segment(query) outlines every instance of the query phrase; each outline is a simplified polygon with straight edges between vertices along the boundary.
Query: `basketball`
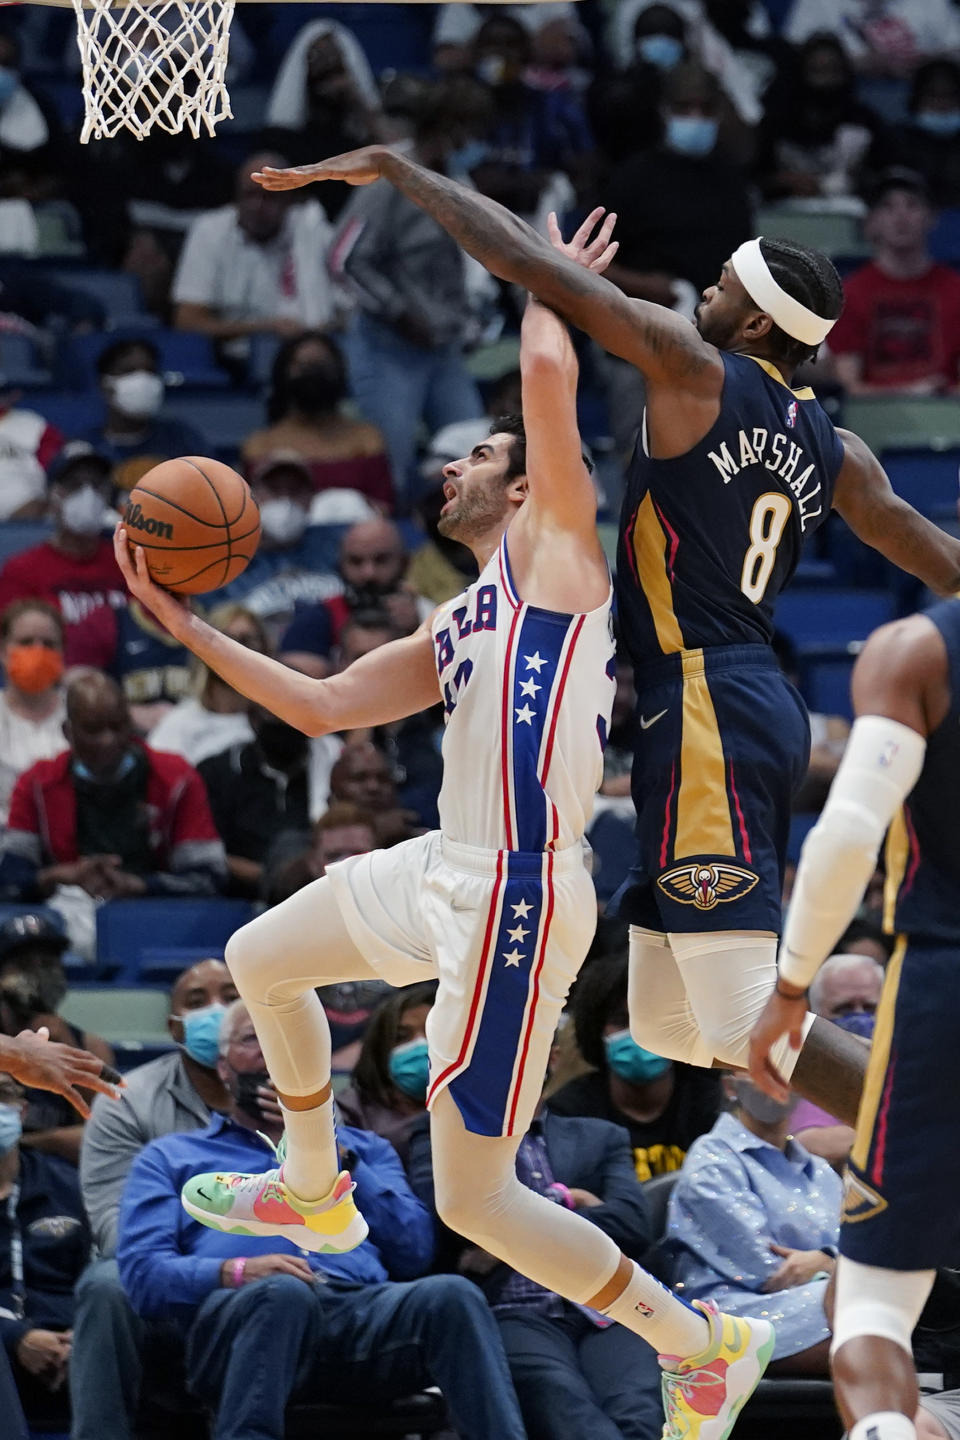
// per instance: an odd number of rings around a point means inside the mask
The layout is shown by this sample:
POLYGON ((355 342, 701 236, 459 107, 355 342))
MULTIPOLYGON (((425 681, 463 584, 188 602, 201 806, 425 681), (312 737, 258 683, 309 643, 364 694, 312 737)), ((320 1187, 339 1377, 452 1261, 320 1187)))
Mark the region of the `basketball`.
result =
POLYGON ((187 456, 164 461, 145 474, 129 494, 124 517, 129 543, 143 547, 152 580, 165 588, 183 594, 201 594, 220 588, 241 574, 255 554, 260 536, 259 510, 243 477, 222 462, 202 456, 187 456))

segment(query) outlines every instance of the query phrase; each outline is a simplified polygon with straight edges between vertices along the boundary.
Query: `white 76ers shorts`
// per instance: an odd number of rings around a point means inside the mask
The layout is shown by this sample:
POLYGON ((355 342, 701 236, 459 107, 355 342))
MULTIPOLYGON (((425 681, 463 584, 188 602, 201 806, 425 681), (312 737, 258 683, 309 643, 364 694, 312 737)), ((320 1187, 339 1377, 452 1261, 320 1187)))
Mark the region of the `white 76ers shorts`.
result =
POLYGON ((326 869, 351 938, 368 962, 394 987, 437 977, 439 993, 426 1025, 430 1059, 429 1108, 440 1089, 448 1087, 469 1131, 495 1137, 525 1133, 539 1100, 553 1037, 568 992, 589 947, 596 925, 596 898, 586 862, 590 851, 580 843, 558 852, 530 853, 472 849, 432 832, 399 845, 344 860, 326 869))

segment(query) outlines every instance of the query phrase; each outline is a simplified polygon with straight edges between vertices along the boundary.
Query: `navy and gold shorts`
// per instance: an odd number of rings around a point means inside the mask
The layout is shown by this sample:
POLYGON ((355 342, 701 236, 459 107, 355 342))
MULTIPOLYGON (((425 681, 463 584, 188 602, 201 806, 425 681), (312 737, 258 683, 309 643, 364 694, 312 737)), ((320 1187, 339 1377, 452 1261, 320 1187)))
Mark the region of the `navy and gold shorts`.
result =
POLYGON ((637 813, 638 860, 611 905, 612 912, 636 925, 659 931, 764 930, 780 933, 781 898, 793 796, 806 774, 810 744, 808 716, 802 698, 780 670, 773 652, 766 645, 719 647, 672 654, 639 669, 637 676, 639 733, 631 788, 637 813))
POLYGON ((960 1263, 960 989, 960 946, 900 940, 888 967, 858 1119, 856 1138, 847 1170, 840 1253, 858 1262, 897 1270, 919 1270, 960 1263))

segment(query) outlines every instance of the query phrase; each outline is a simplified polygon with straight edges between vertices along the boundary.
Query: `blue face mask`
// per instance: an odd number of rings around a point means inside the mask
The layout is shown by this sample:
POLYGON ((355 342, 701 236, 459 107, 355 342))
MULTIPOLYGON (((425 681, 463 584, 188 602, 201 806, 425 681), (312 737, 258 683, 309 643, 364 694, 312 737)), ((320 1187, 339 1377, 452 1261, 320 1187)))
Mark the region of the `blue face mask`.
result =
POLYGON ((637 41, 636 48, 639 58, 663 70, 670 69, 677 65, 683 57, 684 48, 682 40, 667 34, 658 33, 642 37, 637 41))
POLYGON ((918 111, 914 117, 914 122, 918 127, 931 134, 944 137, 951 137, 960 132, 960 110, 954 111, 918 111))
POLYGON ((633 1084, 647 1084, 661 1077, 670 1067, 672 1062, 641 1047, 632 1039, 629 1030, 624 1030, 604 1036, 604 1047, 608 1067, 619 1077, 633 1084))
POLYGON ((669 115, 666 120, 665 141, 669 148, 679 153, 697 157, 709 154, 715 146, 718 133, 718 123, 716 119, 704 116, 691 116, 669 115))
POLYGON ((8 1103, 0 1103, 0 1156, 7 1154, 18 1142, 22 1133, 22 1117, 20 1105, 8 1103))
POLYGON ((868 1040, 872 1039, 874 1033, 876 1017, 874 1013, 858 1012, 851 1012, 835 1018, 834 1023, 846 1032, 868 1040))
POLYGON ((85 763, 74 757, 72 764, 73 774, 79 779, 96 784, 105 784, 116 783, 127 776, 133 768, 136 762, 136 754, 132 749, 123 756, 117 769, 113 774, 108 776, 95 774, 85 763))
POLYGON ((426 1040, 417 1039, 395 1047, 389 1057, 388 1067, 392 1082, 402 1093, 417 1101, 424 1101, 427 1093, 429 1072, 428 1047, 426 1040))
POLYGON ((19 84, 19 75, 17 71, 6 67, 0 67, 0 105, 6 104, 19 84))
POLYGON ((211 1070, 216 1068, 219 1052, 219 1039, 222 1019, 227 1007, 218 1001, 205 1007, 187 1012, 183 1015, 171 1017, 182 1021, 184 1033, 183 1047, 187 1054, 199 1064, 211 1070))

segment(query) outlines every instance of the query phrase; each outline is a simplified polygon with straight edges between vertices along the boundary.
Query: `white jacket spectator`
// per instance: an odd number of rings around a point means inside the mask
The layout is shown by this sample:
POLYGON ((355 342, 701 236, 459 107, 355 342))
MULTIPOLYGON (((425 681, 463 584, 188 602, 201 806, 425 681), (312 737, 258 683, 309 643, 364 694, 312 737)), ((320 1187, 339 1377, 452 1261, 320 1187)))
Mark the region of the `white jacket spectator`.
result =
POLYGON ((0 375, 0 521, 15 518, 33 518, 42 514, 46 498, 46 467, 63 446, 63 436, 37 412, 14 405, 4 408, 10 401, 18 398, 0 375))

